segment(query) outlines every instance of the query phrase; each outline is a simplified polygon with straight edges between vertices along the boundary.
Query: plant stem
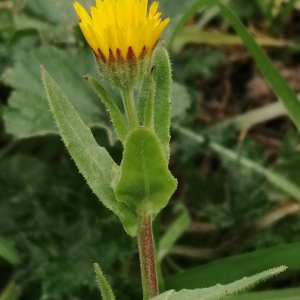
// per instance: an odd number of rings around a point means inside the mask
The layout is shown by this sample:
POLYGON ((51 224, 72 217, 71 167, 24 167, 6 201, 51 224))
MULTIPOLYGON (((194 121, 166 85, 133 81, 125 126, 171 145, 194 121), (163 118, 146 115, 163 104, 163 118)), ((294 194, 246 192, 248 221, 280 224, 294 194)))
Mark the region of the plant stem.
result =
POLYGON ((133 90, 131 89, 124 89, 123 91, 122 89, 122 94, 123 102, 127 119, 128 120, 129 128, 132 129, 138 127, 139 124, 135 106, 133 95, 133 90))
POLYGON ((148 300, 158 295, 158 285, 156 269, 154 247, 152 231, 152 220, 151 216, 140 216, 139 221, 139 225, 137 237, 140 261, 143 291, 143 299, 148 300))

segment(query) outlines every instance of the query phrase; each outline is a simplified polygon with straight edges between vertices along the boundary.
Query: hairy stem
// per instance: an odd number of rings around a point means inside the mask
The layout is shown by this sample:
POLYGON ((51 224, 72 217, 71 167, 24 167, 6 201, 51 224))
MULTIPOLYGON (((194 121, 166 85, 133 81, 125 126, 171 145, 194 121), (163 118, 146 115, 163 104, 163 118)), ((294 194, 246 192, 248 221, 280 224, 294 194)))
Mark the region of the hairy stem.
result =
POLYGON ((124 89, 122 92, 123 103, 124 105, 126 115, 128 122, 130 130, 131 129, 138 127, 139 124, 136 110, 133 96, 133 92, 132 89, 124 89))
POLYGON ((139 223, 138 236, 137 234, 139 252, 141 272, 142 279, 143 293, 143 299, 148 300, 158 295, 158 285, 156 269, 154 247, 152 231, 152 220, 151 216, 143 216, 139 218, 139 223))

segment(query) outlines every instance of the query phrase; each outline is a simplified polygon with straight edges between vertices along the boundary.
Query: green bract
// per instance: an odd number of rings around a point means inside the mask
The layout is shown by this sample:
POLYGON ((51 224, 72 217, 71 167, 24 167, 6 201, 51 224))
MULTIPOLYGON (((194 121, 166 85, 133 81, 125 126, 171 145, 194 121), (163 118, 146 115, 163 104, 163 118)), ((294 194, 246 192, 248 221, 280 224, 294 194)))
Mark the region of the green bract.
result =
POLYGON ((145 72, 149 70, 151 60, 148 55, 143 55, 140 57, 136 57, 131 47, 129 48, 126 58, 119 52, 117 52, 117 59, 111 53, 108 59, 103 56, 100 57, 96 56, 97 65, 100 73, 103 77, 109 80, 112 85, 120 89, 124 89, 135 86, 140 80, 145 72))

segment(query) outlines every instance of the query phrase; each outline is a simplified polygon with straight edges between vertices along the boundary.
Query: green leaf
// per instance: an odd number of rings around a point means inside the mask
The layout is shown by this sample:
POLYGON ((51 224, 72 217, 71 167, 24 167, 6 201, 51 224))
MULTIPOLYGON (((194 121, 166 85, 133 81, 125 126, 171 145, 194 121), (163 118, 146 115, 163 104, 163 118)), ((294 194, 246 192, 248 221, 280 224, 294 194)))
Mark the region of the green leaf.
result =
POLYGON ((26 56, 18 58, 13 68, 6 71, 3 76, 5 83, 14 89, 8 101, 8 105, 4 110, 4 117, 6 132, 17 138, 23 138, 52 133, 57 134, 57 130, 54 124, 40 77, 40 65, 43 65, 49 72, 56 82, 59 82, 63 91, 75 107, 83 121, 89 126, 96 126, 109 128, 109 121, 104 107, 99 99, 84 79, 83 75, 95 69, 93 56, 90 50, 81 50, 73 52, 62 51, 50 46, 45 46, 26 53, 26 56))
POLYGON ((274 66, 268 57, 265 53, 259 46, 240 20, 230 9, 219 0, 215 0, 217 4, 220 8, 222 13, 230 23, 242 39, 244 44, 255 61, 257 66, 260 70, 271 86, 273 90, 282 102, 286 108, 291 118, 294 122, 300 131, 300 102, 297 96, 282 76, 274 66))
POLYGON ((169 290, 165 292, 160 294, 157 296, 151 299, 156 300, 168 300, 171 295, 176 291, 173 290, 169 290))
POLYGON ((1 237, 0 238, 0 257, 1 257, 13 265, 17 265, 20 261, 20 259, 19 255, 13 246, 5 239, 1 237))
MULTIPOLYGON (((32 286, 38 283, 39 287, 36 293, 34 288, 29 291, 29 295, 36 294, 31 299, 40 299, 45 298, 54 300, 69 299, 75 299, 83 286, 85 299, 97 299, 101 300, 101 296, 97 297, 97 289, 93 267, 93 262, 101 262, 101 268, 105 274, 117 273, 121 276, 108 276, 108 281, 119 289, 118 283, 125 272, 124 268, 130 255, 134 253, 135 247, 131 237, 126 234, 117 216, 107 209, 103 205, 92 192, 66 151, 59 136, 50 136, 42 138, 28 139, 19 142, 12 155, 7 155, 0 160, 0 170, 6 170, 0 173, 0 232, 22 250, 22 264, 14 268, 13 275, 22 286, 32 286), (25 156, 19 153, 31 152, 25 156)), ((8 279, 1 265, 0 272, 2 279, 8 279)), ((5 286, 1 285, 0 293, 5 286)))
POLYGON ((75 109, 68 100, 59 87, 44 69, 42 73, 43 82, 45 87, 48 100, 57 126, 64 142, 68 150, 81 173, 83 175, 90 187, 104 205, 115 213, 120 218, 127 233, 134 236, 136 233, 136 219, 134 215, 126 206, 117 202, 114 195, 113 186, 119 171, 119 167, 112 159, 105 148, 99 146, 95 140, 89 128, 83 122, 77 113, 75 109))
POLYGON ((154 73, 153 73, 155 85, 154 104, 154 125, 155 131, 159 140, 164 153, 166 159, 169 160, 170 152, 169 144, 170 140, 170 118, 171 96, 171 69, 169 57, 167 52, 163 45, 161 45, 156 48, 153 55, 154 73))
POLYGON ((141 85, 139 89, 139 93, 137 99, 137 112, 139 123, 142 126, 144 123, 145 114, 148 98, 149 100, 150 88, 150 74, 146 73, 145 75, 144 73, 143 79, 141 83, 141 85))
POLYGON ((154 99, 154 95, 155 89, 153 77, 153 68, 152 68, 150 73, 145 73, 143 77, 143 79, 139 88, 139 93, 137 99, 137 114, 140 126, 145 126, 151 128, 153 128, 153 124, 154 118, 153 113, 154 99))
MULTIPOLYGON (((22 1, 25 5, 24 9, 14 10, 14 20, 17 30, 36 30, 43 41, 53 41, 56 43, 74 43, 75 39, 74 28, 78 21, 78 17, 73 7, 73 1, 57 0, 45 0, 41 1, 31 0, 22 1)), ((95 0, 80 0, 80 3, 89 11, 89 7, 95 4, 95 0)))
POLYGON ((150 75, 149 88, 149 93, 147 102, 145 108, 144 123, 143 125, 153 130, 154 128, 154 91, 155 87, 154 86, 153 74, 152 71, 150 75))
POLYGON ((150 129, 144 128, 138 128, 131 131, 126 141, 123 158, 121 165, 121 175, 116 188, 116 196, 118 201, 123 203, 139 214, 149 213, 156 214, 167 204, 177 185, 177 181, 173 177, 169 170, 158 140, 156 136, 150 129))
POLYGON ((14 281, 10 281, 1 293, 0 296, 0 300, 15 300, 19 299, 21 293, 19 287, 17 286, 16 285, 14 281))
MULTIPOLYGON (((186 87, 178 82, 172 82, 171 101, 171 111, 170 115, 171 119, 178 118, 184 118, 186 111, 190 108, 191 104, 191 98, 186 87)), ((138 116, 140 125, 142 125, 144 121, 145 111, 150 92, 149 77, 145 77, 143 82, 138 96, 137 107, 138 116)))
POLYGON ((229 284, 225 285, 221 285, 219 284, 212 287, 200 289, 190 290, 185 289, 178 292, 173 291, 173 294, 169 291, 158 296, 152 299, 159 300, 213 300, 223 298, 227 296, 244 290, 258 283, 271 277, 279 274, 285 271, 287 268, 283 266, 283 267, 274 268, 255 275, 250 277, 246 277, 229 284))
POLYGON ((114 294, 102 271, 97 263, 96 264, 95 262, 94 267, 99 288, 100 289, 103 300, 115 300, 114 294))
POLYGON ((168 277, 165 282, 168 289, 175 289, 190 288, 188 289, 200 288, 208 286, 218 282, 222 284, 226 284, 245 276, 249 276, 256 272, 260 272, 266 269, 273 268, 277 265, 283 264, 292 270, 298 270, 300 267, 299 255, 300 251, 300 243, 293 244, 266 249, 240 255, 234 256, 216 261, 184 271, 178 274, 168 277), (230 272, 224 272, 224 270, 230 270, 230 272))
POLYGON ((262 292, 250 293, 228 297, 228 300, 258 300, 256 299, 263 300, 299 300, 300 290, 300 288, 294 288, 292 289, 279 289, 270 291, 262 292))
POLYGON ((99 82, 89 75, 87 75, 86 78, 92 87, 101 99, 102 101, 105 105, 110 113, 111 118, 114 125, 114 128, 123 144, 124 143, 128 134, 128 127, 122 114, 115 101, 99 82))
POLYGON ((299 300, 300 290, 300 288, 290 288, 286 289, 280 289, 269 291, 260 292, 256 292, 239 295, 228 297, 228 300, 258 300, 256 299, 263 300, 299 300))

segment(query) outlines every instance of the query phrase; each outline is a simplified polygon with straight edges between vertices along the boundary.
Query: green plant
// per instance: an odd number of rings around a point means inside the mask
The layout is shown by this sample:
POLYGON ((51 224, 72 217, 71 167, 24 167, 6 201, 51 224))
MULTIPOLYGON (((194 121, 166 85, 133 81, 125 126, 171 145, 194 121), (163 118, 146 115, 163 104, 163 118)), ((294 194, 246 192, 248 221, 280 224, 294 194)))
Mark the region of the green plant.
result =
MULTIPOLYGON (((251 77, 255 64, 242 46, 244 42, 225 16, 218 5, 201 6, 204 2, 192 0, 161 0, 160 7, 164 16, 169 16, 171 20, 164 33, 173 66, 171 121, 170 169, 180 183, 168 206, 154 218, 153 230, 159 291, 204 288, 218 283, 225 284, 283 264, 291 270, 282 276, 256 287, 255 292, 234 296, 233 299, 297 299, 298 289, 287 289, 297 283, 299 227, 298 209, 299 171, 298 153, 299 133, 286 117, 270 121, 281 116, 288 116, 284 106, 273 96, 267 101, 259 99, 245 100, 247 93, 236 93, 251 77), (256 139, 256 130, 276 131, 275 145, 270 150, 256 139), (178 28, 172 42, 168 43, 174 28, 178 28), (232 95, 225 91, 222 95, 224 87, 232 87, 232 95), (219 101, 222 101, 222 109, 218 110, 219 101), (211 109, 207 120, 207 106, 211 109), (267 289, 274 291, 260 292, 267 289)), ((135 240, 125 233, 118 218, 102 205, 86 184, 60 139, 57 128, 54 123, 40 79, 39 66, 43 65, 67 97, 99 145, 105 149, 119 167, 122 161, 123 145, 128 131, 126 119, 119 124, 119 130, 113 128, 111 120, 125 113, 119 93, 104 80, 98 86, 93 57, 77 25, 71 2, 59 0, 8 0, 0 3, 1 99, 1 115, 4 119, 0 131, 0 233, 19 250, 21 264, 16 266, 3 263, 2 289, 25 299, 95 299, 98 295, 91 265, 98 261, 117 299, 140 299, 140 285, 135 240), (12 275, 20 288, 17 294, 9 283, 12 275), (89 72, 88 81, 81 78, 89 72)), ((223 1, 250 30, 257 44, 264 48, 271 58, 283 65, 285 73, 292 63, 296 68, 299 48, 291 35, 286 36, 286 25, 293 26, 292 20, 285 16, 285 25, 275 16, 272 29, 267 12, 254 10, 254 1, 223 1)), ((138 120, 142 123, 148 97, 139 97, 135 88, 135 100, 139 99, 138 120)), ((146 81, 142 88, 143 94, 147 96, 150 90, 146 81)), ((286 7, 290 12, 295 1, 286 1, 286 7)), ((84 0, 85 8, 94 4, 94 0, 84 0)), ((257 5, 265 6, 260 0, 257 5)))
MULTIPOLYGON (((116 3, 99 2, 92 12, 91 18, 76 1, 75 8, 81 19, 80 26, 95 55, 101 74, 118 88, 122 97, 126 121, 116 103, 105 90, 102 85, 90 76, 85 76, 102 100, 110 114, 115 130, 124 146, 123 158, 119 167, 105 149, 98 146, 91 133, 59 87, 45 69, 41 69, 43 81, 52 113, 65 145, 90 187, 106 207, 113 211, 120 219, 126 232, 132 236, 137 236, 144 299, 195 299, 218 299, 239 291, 271 276, 283 272, 285 267, 275 268, 224 286, 219 285, 209 288, 175 292, 171 290, 159 295, 155 253, 152 230, 152 220, 168 202, 177 185, 175 180, 168 169, 168 163, 170 154, 169 145, 171 78, 171 69, 168 55, 163 46, 158 46, 152 55, 152 44, 158 37, 153 35, 161 32, 167 23, 158 21, 152 29, 152 19, 156 20, 157 2, 152 3, 148 17, 144 21, 147 27, 149 39, 142 42, 129 34, 132 30, 130 26, 142 26, 141 20, 147 8, 146 1, 137 1, 124 4, 116 3), (99 25, 100 14, 104 18, 105 8, 103 3, 108 4, 107 12, 115 12, 107 22, 99 25), (136 108, 132 90, 141 84, 136 108), (127 20, 120 15, 121 9, 126 9, 129 15, 127 20), (121 40, 118 31, 122 32, 127 40, 121 40), (136 7, 136 17, 130 7, 132 4, 136 7), (115 42, 108 39, 110 33, 115 42)), ((114 300, 114 294, 97 263, 95 269, 102 297, 106 300, 114 300)), ((231 20, 238 30, 242 27, 231 11, 220 2, 216 1, 222 11, 231 20)), ((280 94, 282 90, 274 84, 278 79, 291 96, 295 96, 277 73, 278 78, 268 77, 280 94)), ((284 97, 283 101, 290 109, 296 99, 284 97)), ((251 47, 259 47, 245 34, 245 42, 249 41, 251 47)), ((258 56, 257 61, 263 63, 267 58, 258 56)), ((262 70, 269 70, 271 64, 264 64, 262 70)))

